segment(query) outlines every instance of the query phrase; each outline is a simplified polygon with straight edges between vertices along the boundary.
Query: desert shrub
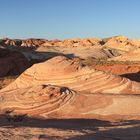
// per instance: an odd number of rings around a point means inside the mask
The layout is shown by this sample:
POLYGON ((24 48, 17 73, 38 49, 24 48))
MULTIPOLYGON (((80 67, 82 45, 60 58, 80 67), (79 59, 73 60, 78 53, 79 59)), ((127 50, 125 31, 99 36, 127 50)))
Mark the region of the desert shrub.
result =
POLYGON ((25 114, 18 115, 14 114, 11 114, 14 112, 11 110, 7 110, 4 114, 6 118, 8 121, 9 122, 21 122, 28 116, 25 114))

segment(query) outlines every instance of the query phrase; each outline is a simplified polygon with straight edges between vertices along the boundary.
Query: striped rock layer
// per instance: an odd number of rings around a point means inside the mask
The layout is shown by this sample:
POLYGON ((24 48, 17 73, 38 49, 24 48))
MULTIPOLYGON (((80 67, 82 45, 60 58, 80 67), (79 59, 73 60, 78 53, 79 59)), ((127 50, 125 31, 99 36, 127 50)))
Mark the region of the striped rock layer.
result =
POLYGON ((136 48, 138 49, 135 49, 126 53, 121 55, 117 57, 111 58, 108 60, 119 61, 128 61, 129 63, 130 60, 136 62, 140 61, 140 48, 136 48))
POLYGON ((135 95, 121 95, 99 94, 76 93, 76 92, 65 87, 52 86, 48 85, 42 85, 38 86, 34 86, 22 89, 18 89, 5 92, 1 92, 0 97, 0 112, 3 113, 10 111, 12 113, 9 115, 18 115, 25 114, 31 117, 52 118, 66 118, 64 119, 71 118, 94 118, 118 120, 119 119, 140 119, 139 113, 140 111, 139 104, 140 106, 140 97, 135 95))
POLYGON ((114 75, 100 71, 98 71, 87 66, 83 66, 79 61, 78 59, 70 59, 66 57, 62 56, 57 56, 45 62, 33 65, 32 67, 28 69, 22 74, 11 84, 2 91, 4 91, 11 90, 19 88, 24 88, 37 85, 47 84, 63 86, 68 87, 73 90, 78 91, 82 91, 92 93, 102 93, 123 94, 139 94, 140 92, 140 84, 136 82, 131 81, 128 79, 114 75))

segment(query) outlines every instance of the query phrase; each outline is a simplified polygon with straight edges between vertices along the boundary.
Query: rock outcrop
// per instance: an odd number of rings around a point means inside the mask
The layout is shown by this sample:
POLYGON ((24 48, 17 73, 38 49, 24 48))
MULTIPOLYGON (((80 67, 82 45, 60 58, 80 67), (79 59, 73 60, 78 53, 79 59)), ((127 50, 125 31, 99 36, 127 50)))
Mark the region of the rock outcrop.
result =
POLYGON ((119 75, 130 74, 130 75, 135 73, 139 73, 140 71, 140 64, 106 64, 102 65, 95 65, 92 67, 98 70, 103 71, 114 74, 119 75))
POLYGON ((45 62, 33 65, 32 67, 28 69, 22 74, 11 84, 6 88, 2 90, 9 90, 19 88, 24 88, 37 85, 44 84, 50 84, 54 85, 65 86, 76 91, 86 92, 93 93, 101 93, 122 94, 135 94, 140 93, 140 84, 136 82, 133 82, 128 79, 111 74, 96 70, 87 66, 83 66, 78 59, 70 59, 66 57, 62 56, 57 56, 45 62))
POLYGON ((129 62, 136 61, 140 61, 140 48, 136 48, 138 49, 135 49, 131 51, 129 51, 129 52, 117 57, 111 58, 108 60, 121 61, 131 61, 129 62))
POLYGON ((105 47, 103 46, 110 48, 118 49, 126 51, 133 49, 134 49, 140 46, 140 40, 132 40, 124 36, 117 36, 113 37, 104 39, 92 38, 86 38, 82 39, 78 38, 71 39, 59 40, 55 40, 37 39, 32 39, 34 38, 28 39, 13 39, 5 38, 0 40, 0 45, 7 47, 11 46, 16 47, 29 47, 37 48, 41 46, 46 47, 51 47, 55 46, 62 47, 71 47, 69 48, 78 47, 105 47))
POLYGON ((103 39, 104 42, 106 43, 103 45, 109 48, 112 48, 119 49, 123 51, 132 51, 130 50, 135 49, 139 47, 140 45, 140 41, 132 40, 131 40, 128 38, 124 36, 115 36, 117 37, 112 37, 107 39, 103 39))
POLYGON ((40 39, 27 39, 23 40, 19 39, 14 39, 4 38, 6 39, 2 39, 0 42, 0 46, 1 45, 5 47, 19 47, 17 48, 24 47, 29 47, 30 48, 31 47, 36 48, 47 41, 48 40, 40 39))
POLYGON ((95 59, 106 59, 115 57, 123 54, 127 52, 131 51, 140 47, 140 41, 138 40, 132 40, 126 37, 122 36, 116 36, 114 37, 103 39, 92 38, 76 39, 54 40, 38 39, 26 39, 22 40, 18 39, 7 39, 9 38, 1 39, 0 41, 0 45, 6 48, 9 48, 13 50, 19 50, 23 52, 28 59, 32 58, 39 59, 43 59, 43 60, 48 58, 48 52, 67 55, 70 55, 82 58, 92 57, 95 59))
MULTIPOLYGON (((97 70, 91 67, 82 64, 79 60, 79 58, 70 58, 63 56, 57 56, 50 59, 42 63, 35 64, 31 67, 25 71, 24 70, 28 67, 28 62, 22 54, 18 52, 14 51, 8 51, 2 49, 0 52, 0 65, 4 67, 0 67, 0 74, 4 76, 23 72, 16 80, 6 87, 0 90, 0 113, 5 115, 14 116, 22 115, 26 115, 32 118, 38 118, 42 117, 46 119, 53 118, 69 119, 78 118, 82 118, 87 119, 92 118, 111 120, 118 120, 136 119, 140 120, 140 114, 139 116, 140 108, 139 109, 140 101, 140 83, 132 81, 126 78, 125 78, 105 72, 97 70)), ((60 40, 44 41, 40 40, 40 43, 31 40, 26 42, 22 43, 18 40, 20 44, 11 40, 3 43, 11 46, 28 47, 34 46, 39 53, 43 52, 45 57, 46 51, 51 50, 51 52, 55 51, 60 53, 62 49, 65 54, 72 53, 70 51, 72 47, 74 54, 81 54, 83 57, 85 49, 87 54, 94 49, 94 58, 98 60, 98 55, 109 58, 116 56, 116 52, 115 54, 110 47, 113 41, 115 42, 113 46, 116 47, 119 45, 118 50, 122 50, 125 52, 130 51, 120 58, 126 60, 125 55, 128 55, 133 58, 134 54, 138 59, 139 50, 134 44, 134 42, 129 41, 129 39, 122 37, 114 37, 116 38, 101 40, 92 39, 80 40, 81 39, 58 41, 60 40), (137 48, 137 50, 130 53, 131 48, 137 48), (124 45, 124 47, 128 49, 122 49, 124 45), (82 53, 77 51, 81 51, 82 49, 82 53)), ((85 57, 89 57, 86 54, 85 57)))
POLYGON ((16 51, 12 51, 5 49, 0 48, 0 77, 15 75, 16 75, 20 74, 29 67, 29 63, 28 61, 22 53, 16 51))
POLYGON ((140 103, 140 97, 135 95, 117 95, 119 96, 106 94, 107 95, 98 94, 76 93, 76 92, 65 87, 52 86, 44 85, 39 85, 41 86, 30 87, 22 89, 18 89, 0 93, 0 112, 5 114, 6 113, 10 113, 8 114, 12 116, 17 115, 27 115, 31 117, 42 117, 46 119, 51 118, 59 118, 63 119, 78 118, 93 118, 113 120, 128 119, 140 119, 139 113, 140 111, 139 105, 140 103))

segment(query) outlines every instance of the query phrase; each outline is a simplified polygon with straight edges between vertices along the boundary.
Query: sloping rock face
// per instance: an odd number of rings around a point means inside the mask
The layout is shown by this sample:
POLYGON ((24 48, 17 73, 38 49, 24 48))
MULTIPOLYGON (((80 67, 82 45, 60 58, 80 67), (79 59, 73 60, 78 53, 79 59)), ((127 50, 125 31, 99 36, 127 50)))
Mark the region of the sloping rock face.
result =
POLYGON ((103 40, 94 38, 78 39, 67 39, 62 41, 58 40, 54 40, 36 39, 24 39, 26 40, 10 39, 7 38, 5 39, 0 40, 0 45, 4 47, 4 48, 8 48, 12 50, 17 50, 22 52, 29 60, 31 59, 35 59, 42 60, 50 58, 50 55, 54 56, 63 55, 74 57, 78 57, 83 58, 92 57, 96 59, 104 59, 111 58, 117 56, 118 56, 122 53, 119 51, 114 49, 102 48, 102 41, 103 40))
POLYGON ((0 47, 0 77, 15 75, 21 74, 21 73, 29 67, 29 63, 27 59, 26 59, 22 53, 16 51, 12 51, 5 49, 1 49, 0 47))
POLYGON ((103 71, 114 74, 119 75, 128 74, 132 74, 140 72, 140 64, 113 64, 115 65, 109 64, 111 65, 107 64, 103 64, 105 65, 95 65, 92 67, 98 70, 103 71))
POLYGON ((118 36, 114 37, 102 40, 106 43, 103 45, 110 48, 114 48, 119 49, 125 51, 129 51, 133 49, 135 49, 140 46, 140 41, 136 40, 138 41, 134 40, 131 40, 126 37, 122 36, 118 36))
POLYGON ((113 37, 105 39, 92 38, 88 38, 80 39, 80 38, 60 40, 56 40, 36 39, 26 39, 22 40, 18 39, 8 39, 8 38, 0 40, 0 45, 6 48, 9 48, 13 50, 19 50, 23 52, 28 59, 32 58, 37 59, 47 59, 49 56, 49 52, 56 54, 63 54, 67 56, 73 55, 74 56, 79 57, 84 59, 88 57, 92 57, 96 59, 106 59, 115 57, 123 54, 127 52, 131 51, 140 47, 140 41, 138 40, 132 40, 126 37, 122 36, 116 36, 114 37, 113 37))
POLYGON ((65 47, 82 47, 80 46, 85 47, 97 46, 101 46, 100 43, 101 39, 93 38, 87 38, 83 39, 77 38, 78 39, 74 38, 76 39, 66 39, 62 41, 56 42, 55 44, 56 46, 65 47))
POLYGON ((25 114, 31 117, 55 118, 67 119, 68 118, 91 118, 106 119, 110 120, 127 119, 140 119, 139 113, 140 111, 139 105, 140 103, 140 97, 135 95, 117 95, 119 96, 114 95, 92 94, 80 93, 76 93, 76 92, 65 87, 52 86, 48 85, 41 85, 39 86, 35 86, 22 89, 18 89, 0 93, 0 112, 3 113, 9 112, 11 116, 14 115, 25 115, 25 114))
POLYGON ((7 47, 9 46, 22 47, 32 47, 36 48, 40 46, 45 47, 51 47, 55 46, 62 47, 71 47, 69 48, 78 47, 105 47, 118 49, 126 51, 133 49, 134 49, 140 46, 140 40, 132 40, 124 36, 117 36, 113 37, 104 39, 92 38, 86 38, 82 39, 78 38, 69 39, 61 40, 56 40, 38 39, 32 39, 34 38, 28 39, 11 39, 7 38, 3 39, 0 40, 0 45, 7 47))
POLYGON ((104 59, 113 58, 113 57, 121 55, 122 52, 118 51, 114 49, 103 48, 99 47, 81 47, 83 46, 75 47, 52 47, 48 48, 41 46, 42 47, 38 47, 36 50, 36 52, 40 53, 38 52, 40 52, 44 55, 43 56, 47 55, 46 56, 49 54, 46 52, 61 54, 63 53, 64 55, 69 56, 78 57, 84 59, 90 58, 97 59, 104 59))
POLYGON ((48 112, 52 112, 55 110, 59 109, 71 101, 75 93, 67 88, 63 87, 52 86, 44 85, 40 85, 42 86, 38 86, 22 89, 14 91, 16 92, 10 91, 8 92, 4 94, 5 93, 1 93, 0 96, 1 96, 0 109, 4 111, 8 110, 8 108, 13 109, 14 109, 14 113, 22 114, 26 114, 27 113, 30 115, 39 115, 39 114, 43 115, 43 114, 48 112))
POLYGON ((92 93, 103 93, 122 94, 139 94, 140 92, 140 84, 136 82, 133 82, 125 78, 124 78, 111 74, 100 71, 98 71, 87 66, 83 66, 79 61, 78 59, 70 59, 66 57, 62 56, 57 56, 45 62, 33 65, 32 67, 28 69, 11 84, 2 91, 4 91, 19 88, 23 88, 35 85, 46 84, 65 86, 70 88, 76 91, 80 91, 92 93))
POLYGON ((129 51, 129 52, 117 57, 109 59, 109 60, 122 61, 140 61, 140 48, 136 48, 138 49, 135 49, 131 51, 129 51))
POLYGON ((57 56, 45 62, 33 65, 32 67, 28 69, 11 84, 5 88, 0 91, 0 113, 3 114, 8 113, 9 116, 25 115, 35 118, 42 117, 46 119, 55 118, 67 119, 78 118, 93 118, 109 120, 115 120, 140 119, 139 113, 140 111, 139 105, 140 103, 140 97, 138 96, 140 92, 140 84, 121 77, 95 70, 89 67, 84 66, 80 63, 78 59, 70 59, 66 57, 62 56, 57 56))
POLYGON ((35 48, 46 42, 48 40, 40 39, 28 39, 22 40, 18 39, 14 39, 4 38, 6 39, 2 39, 0 43, 0 45, 4 46, 5 47, 11 47, 9 46, 18 47, 35 47, 35 48))
POLYGON ((45 46, 52 46, 67 47, 80 47, 78 46, 82 47, 80 46, 84 47, 95 46, 100 46, 100 43, 101 39, 94 38, 78 39, 67 39, 62 41, 58 40, 54 40, 38 39, 23 39, 25 40, 19 39, 14 39, 4 38, 6 39, 2 39, 0 42, 0 45, 7 47, 6 46, 25 47, 34 47, 32 46, 36 47, 41 46, 47 47, 45 46))

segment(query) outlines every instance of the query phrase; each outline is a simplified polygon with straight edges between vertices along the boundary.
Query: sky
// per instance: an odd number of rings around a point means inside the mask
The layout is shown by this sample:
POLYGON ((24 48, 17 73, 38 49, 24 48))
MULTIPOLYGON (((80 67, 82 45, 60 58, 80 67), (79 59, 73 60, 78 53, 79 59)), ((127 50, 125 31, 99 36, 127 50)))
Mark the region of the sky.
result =
POLYGON ((13 38, 38 38, 55 39, 78 38, 95 37, 100 38, 104 38, 118 35, 122 35, 126 36, 130 38, 140 38, 140 0, 0 0, 0 38, 6 37, 13 38))

